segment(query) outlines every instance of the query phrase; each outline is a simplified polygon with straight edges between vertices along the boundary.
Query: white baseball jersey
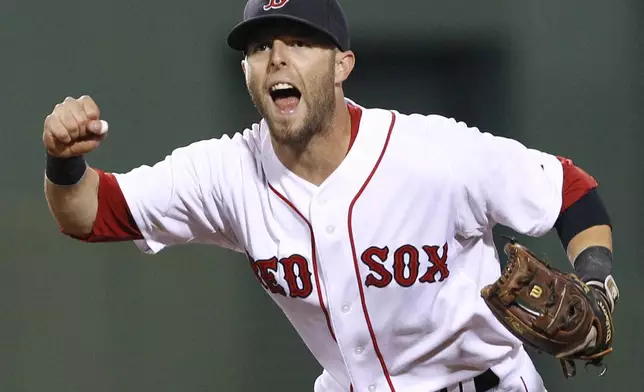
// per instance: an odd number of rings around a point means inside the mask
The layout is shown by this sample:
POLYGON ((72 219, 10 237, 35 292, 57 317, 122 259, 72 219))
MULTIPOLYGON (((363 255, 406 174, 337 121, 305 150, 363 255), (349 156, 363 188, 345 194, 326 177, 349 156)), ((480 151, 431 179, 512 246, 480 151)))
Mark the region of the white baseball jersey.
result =
POLYGON ((514 140, 497 137, 437 115, 407 115, 387 110, 362 108, 360 132, 342 164, 318 187, 290 173, 275 155, 265 120, 236 135, 197 142, 177 149, 155 166, 143 166, 116 176, 134 218, 145 239, 136 242, 143 251, 153 254, 173 244, 194 243, 213 244, 246 253, 259 282, 284 312, 324 370, 313 386, 316 392, 362 391, 429 392, 457 384, 491 368, 501 380, 498 390, 543 390, 543 384, 518 340, 495 319, 482 300, 480 289, 500 277, 500 265, 492 237, 492 228, 497 222, 527 235, 539 236, 551 230, 561 209, 563 172, 561 163, 554 156, 528 148, 514 140))

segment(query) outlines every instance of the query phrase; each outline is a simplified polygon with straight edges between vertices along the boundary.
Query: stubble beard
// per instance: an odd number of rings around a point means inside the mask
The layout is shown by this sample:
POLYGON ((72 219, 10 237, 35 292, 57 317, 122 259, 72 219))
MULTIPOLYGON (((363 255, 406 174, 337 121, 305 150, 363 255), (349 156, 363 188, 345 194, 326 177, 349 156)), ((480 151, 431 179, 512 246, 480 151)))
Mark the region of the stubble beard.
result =
POLYGON ((333 67, 329 71, 313 79, 309 85, 308 91, 314 91, 315 95, 308 97, 303 95, 299 98, 306 103, 307 113, 302 124, 298 126, 294 124, 278 121, 270 116, 268 106, 274 104, 268 95, 266 101, 262 100, 263 92, 259 84, 251 79, 248 84, 248 88, 252 101, 260 114, 266 121, 271 131, 271 135, 275 142, 290 147, 295 151, 302 152, 315 136, 321 136, 328 132, 331 125, 336 103, 333 67))

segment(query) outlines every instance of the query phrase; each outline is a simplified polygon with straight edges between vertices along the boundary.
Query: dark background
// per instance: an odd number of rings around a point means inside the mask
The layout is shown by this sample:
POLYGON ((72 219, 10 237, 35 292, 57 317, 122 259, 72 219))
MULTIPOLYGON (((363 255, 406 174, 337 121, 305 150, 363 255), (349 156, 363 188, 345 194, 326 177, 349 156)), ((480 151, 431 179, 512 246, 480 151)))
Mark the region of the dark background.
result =
MULTIPOLYGON (((91 95, 98 102, 111 130, 107 141, 89 157, 91 165, 118 172, 161 159, 174 148, 201 139, 239 132, 258 119, 245 90, 239 55, 227 49, 224 36, 241 15, 244 1, 61 0, 57 1, 3 0, 0 4, 0 218, 0 386, 1 392, 308 391, 321 370, 289 324, 255 280, 242 256, 214 248, 197 246, 173 248, 153 257, 140 254, 133 244, 85 245, 61 236, 48 212, 42 190, 44 156, 41 139, 44 118, 65 96, 91 95)), ((405 0, 391 1, 343 0, 350 24, 358 64, 347 86, 347 95, 364 105, 391 108, 405 112, 440 113, 500 135, 516 138, 529 146, 569 157, 597 178, 615 224, 615 275, 623 296, 616 312, 615 353, 608 359, 609 371, 602 379, 582 368, 576 379, 564 380, 557 362, 545 355, 534 357, 551 391, 644 391, 640 360, 643 343, 642 286, 644 159, 640 153, 644 115, 644 3, 640 0, 581 0, 528 2, 405 0)), ((554 232, 540 239, 525 239, 561 269, 569 267, 554 232)))

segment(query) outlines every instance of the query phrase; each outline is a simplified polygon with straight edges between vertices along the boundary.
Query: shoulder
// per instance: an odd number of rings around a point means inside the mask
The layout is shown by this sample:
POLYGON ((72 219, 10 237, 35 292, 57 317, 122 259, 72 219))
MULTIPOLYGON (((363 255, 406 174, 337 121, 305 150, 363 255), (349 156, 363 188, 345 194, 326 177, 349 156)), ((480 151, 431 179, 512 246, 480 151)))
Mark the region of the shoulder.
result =
POLYGON ((218 137, 196 141, 184 146, 178 147, 171 151, 170 156, 174 156, 185 157, 194 159, 224 155, 231 157, 237 155, 245 155, 258 153, 260 148, 260 132, 259 125, 255 124, 241 132, 237 132, 231 135, 225 134, 218 137))
POLYGON ((503 158, 499 154, 505 151, 523 151, 528 149, 520 141, 496 134, 491 131, 483 130, 478 127, 456 119, 438 114, 405 114, 393 111, 397 118, 397 135, 406 139, 407 144, 416 143, 424 148, 433 150, 435 153, 439 153, 451 161, 465 162, 477 161, 481 159, 488 159, 503 158))
POLYGON ((396 137, 411 137, 417 140, 425 139, 430 140, 434 143, 474 143, 485 134, 478 129, 454 118, 434 113, 403 112, 395 109, 389 109, 369 107, 363 107, 351 101, 350 102, 359 107, 365 113, 377 113, 381 114, 386 113, 393 116, 395 133, 396 137))
POLYGON ((448 117, 438 114, 423 114, 415 113, 405 114, 394 111, 401 125, 407 132, 411 132, 415 136, 428 138, 436 142, 449 144, 458 143, 474 143, 487 134, 477 128, 469 125, 452 117, 448 117))
POLYGON ((394 126, 391 138, 392 144, 405 154, 414 153, 426 156, 440 157, 447 162, 451 162, 455 165, 467 167, 482 161, 503 159, 500 155, 505 151, 522 151, 526 148, 517 140, 497 135, 489 131, 485 131, 476 126, 446 115, 434 113, 406 113, 393 109, 371 108, 361 107, 364 113, 385 114, 393 117, 394 126))
POLYGON ((260 130, 258 125, 254 124, 241 132, 237 132, 231 135, 225 134, 221 136, 208 139, 199 140, 183 146, 178 147, 172 150, 166 155, 165 160, 171 162, 173 166, 180 166, 191 167, 198 171, 224 167, 229 168, 236 167, 235 163, 246 163, 253 164, 260 153, 260 130))
POLYGON ((191 179, 197 183, 207 184, 212 180, 224 178, 239 178, 240 170, 257 170, 260 153, 260 129, 258 125, 253 125, 248 128, 231 136, 225 134, 219 137, 195 141, 189 144, 174 148, 153 164, 143 164, 124 173, 114 173, 120 181, 130 180, 138 183, 144 180, 150 180, 154 178, 156 182, 162 180, 170 182, 180 179, 187 181, 191 179))
POLYGON ((364 109, 368 112, 386 112, 393 116, 394 125, 392 135, 392 139, 397 145, 410 151, 421 150, 425 152, 431 152, 435 155, 445 155, 445 158, 458 159, 462 155, 476 153, 480 150, 481 144, 496 137, 492 134, 484 132, 475 127, 470 126, 462 121, 439 114, 407 113, 395 110, 373 109, 364 109))

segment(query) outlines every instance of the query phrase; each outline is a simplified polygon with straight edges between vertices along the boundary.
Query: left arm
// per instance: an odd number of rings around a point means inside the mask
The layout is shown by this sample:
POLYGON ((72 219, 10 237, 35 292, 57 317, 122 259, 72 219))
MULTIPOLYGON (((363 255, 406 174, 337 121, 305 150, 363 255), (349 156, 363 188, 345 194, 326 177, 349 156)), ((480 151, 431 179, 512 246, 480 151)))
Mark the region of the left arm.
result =
POLYGON ((609 225, 603 224, 605 225, 592 226, 580 232, 573 237, 567 247, 566 251, 569 259, 574 266, 574 262, 579 255, 585 250, 592 246, 600 246, 606 248, 611 252, 613 251, 612 244, 612 230, 609 225))
POLYGON ((578 277, 590 286, 600 288, 611 297, 611 308, 617 298, 617 289, 612 278, 612 227, 608 213, 597 191, 598 184, 596 180, 568 159, 528 148, 516 140, 493 135, 452 119, 433 115, 430 126, 445 129, 442 135, 454 150, 461 153, 450 156, 451 173, 462 187, 457 194, 457 228, 460 235, 467 237, 481 235, 498 223, 522 234, 538 238, 555 228, 578 277))
POLYGON ((612 310, 618 297, 618 291, 612 276, 613 257, 612 227, 609 215, 597 191, 598 184, 594 178, 575 165, 568 159, 558 157, 563 167, 562 205, 560 214, 555 224, 555 228, 578 277, 590 286, 601 289, 607 295, 609 304, 612 310))
MULTIPOLYGON (((456 193, 456 226, 459 234, 465 238, 484 234, 498 223, 522 234, 538 238, 555 228, 578 277, 589 288, 587 302, 597 321, 582 342, 577 341, 568 351, 557 353, 561 359, 576 353, 580 356, 592 355, 595 362, 611 351, 613 326, 611 313, 619 294, 612 276, 613 256, 612 227, 608 213, 597 191, 598 184, 595 179, 573 164, 571 160, 528 148, 517 141, 483 132, 451 119, 446 120, 433 116, 433 126, 442 126, 450 130, 445 134, 454 150, 461 152, 450 157, 451 173, 461 186, 456 193)), ((573 297, 564 301, 571 306, 573 297)), ((565 291, 560 293, 559 299, 565 296, 565 291)))

